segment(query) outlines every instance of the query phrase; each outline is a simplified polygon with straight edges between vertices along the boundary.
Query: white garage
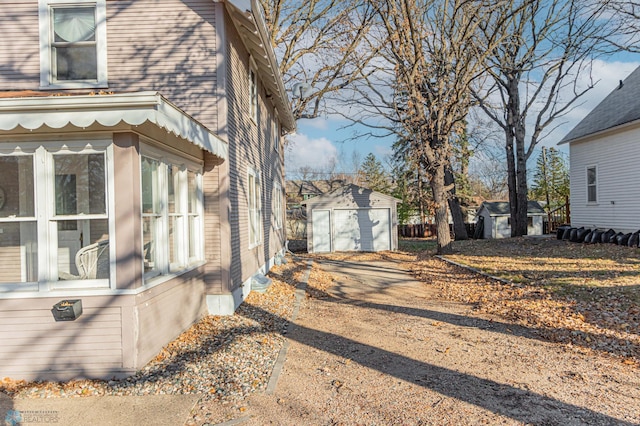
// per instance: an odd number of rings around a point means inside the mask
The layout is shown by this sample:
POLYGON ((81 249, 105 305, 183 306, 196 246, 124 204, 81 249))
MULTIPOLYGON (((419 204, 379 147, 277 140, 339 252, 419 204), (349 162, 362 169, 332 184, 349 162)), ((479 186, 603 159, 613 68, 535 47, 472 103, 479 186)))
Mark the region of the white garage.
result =
POLYGON ((305 202, 307 207, 308 251, 317 253, 339 251, 380 251, 397 249, 397 217, 396 204, 400 201, 393 197, 351 184, 321 196, 310 199, 305 202))

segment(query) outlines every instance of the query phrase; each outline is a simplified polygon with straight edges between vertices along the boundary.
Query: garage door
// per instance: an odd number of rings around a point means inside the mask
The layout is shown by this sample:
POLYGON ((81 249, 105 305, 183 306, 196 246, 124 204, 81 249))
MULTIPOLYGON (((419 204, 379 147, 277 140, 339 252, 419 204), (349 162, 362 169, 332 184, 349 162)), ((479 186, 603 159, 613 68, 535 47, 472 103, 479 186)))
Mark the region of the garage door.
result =
POLYGON ((313 252, 318 253, 331 251, 331 237, 330 214, 330 210, 313 210, 312 213, 313 248, 313 252))
POLYGON ((335 251, 381 251, 390 249, 390 209, 351 209, 347 210, 334 210, 334 229, 333 238, 335 251))

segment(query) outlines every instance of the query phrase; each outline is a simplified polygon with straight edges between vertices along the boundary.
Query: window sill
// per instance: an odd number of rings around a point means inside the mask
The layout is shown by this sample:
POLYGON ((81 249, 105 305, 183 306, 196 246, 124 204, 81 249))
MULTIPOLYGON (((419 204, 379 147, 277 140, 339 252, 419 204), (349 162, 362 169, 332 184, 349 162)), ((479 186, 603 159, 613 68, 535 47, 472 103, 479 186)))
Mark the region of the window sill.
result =
POLYGON ((263 244, 262 240, 261 242, 256 243, 252 244, 249 245, 248 249, 251 250, 255 249, 262 246, 263 244))
POLYGON ((92 82, 77 81, 73 82, 57 83, 53 83, 46 85, 42 85, 38 88, 41 90, 47 90, 70 89, 108 89, 108 82, 92 82))

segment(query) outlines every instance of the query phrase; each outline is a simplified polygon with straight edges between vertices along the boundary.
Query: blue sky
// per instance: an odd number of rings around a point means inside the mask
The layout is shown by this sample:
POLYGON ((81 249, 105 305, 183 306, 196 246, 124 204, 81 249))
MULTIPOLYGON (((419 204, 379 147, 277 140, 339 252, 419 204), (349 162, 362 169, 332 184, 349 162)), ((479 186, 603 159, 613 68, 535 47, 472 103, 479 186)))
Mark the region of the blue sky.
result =
MULTIPOLYGON (((352 140, 355 132, 367 130, 356 128, 344 128, 349 124, 346 120, 336 117, 327 117, 311 120, 299 120, 297 132, 288 136, 289 141, 285 156, 285 165, 288 177, 294 177, 296 171, 303 165, 316 169, 324 169, 334 160, 337 171, 353 172, 353 157, 355 151, 361 160, 371 151, 381 162, 392 151, 393 138, 373 138, 352 140)), ((605 97, 618 86, 620 80, 624 80, 632 71, 640 65, 640 55, 623 54, 608 61, 595 61, 593 69, 594 80, 599 83, 582 98, 579 106, 575 108, 562 120, 554 124, 558 126, 539 146, 553 146, 605 97)))

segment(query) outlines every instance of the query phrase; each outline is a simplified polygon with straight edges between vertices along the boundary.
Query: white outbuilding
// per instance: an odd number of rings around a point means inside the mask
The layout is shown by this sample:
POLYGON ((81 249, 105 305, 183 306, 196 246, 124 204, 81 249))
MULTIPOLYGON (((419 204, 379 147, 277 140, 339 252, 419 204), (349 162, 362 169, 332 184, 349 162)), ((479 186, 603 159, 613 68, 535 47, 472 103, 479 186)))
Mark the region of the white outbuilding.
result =
POLYGON ((400 200, 393 197, 352 184, 350 184, 325 194, 305 201, 307 212, 307 248, 310 253, 316 253, 340 251, 374 251, 396 250, 398 242, 397 221, 397 204, 400 200))
MULTIPOLYGON (((503 201, 484 201, 480 207, 476 215, 478 220, 477 226, 483 228, 481 236, 486 239, 499 238, 507 238, 511 237, 511 231, 510 208, 509 202, 503 201)), ((545 211, 537 201, 529 201, 527 213, 527 235, 543 235, 543 222, 546 215, 545 211)))

